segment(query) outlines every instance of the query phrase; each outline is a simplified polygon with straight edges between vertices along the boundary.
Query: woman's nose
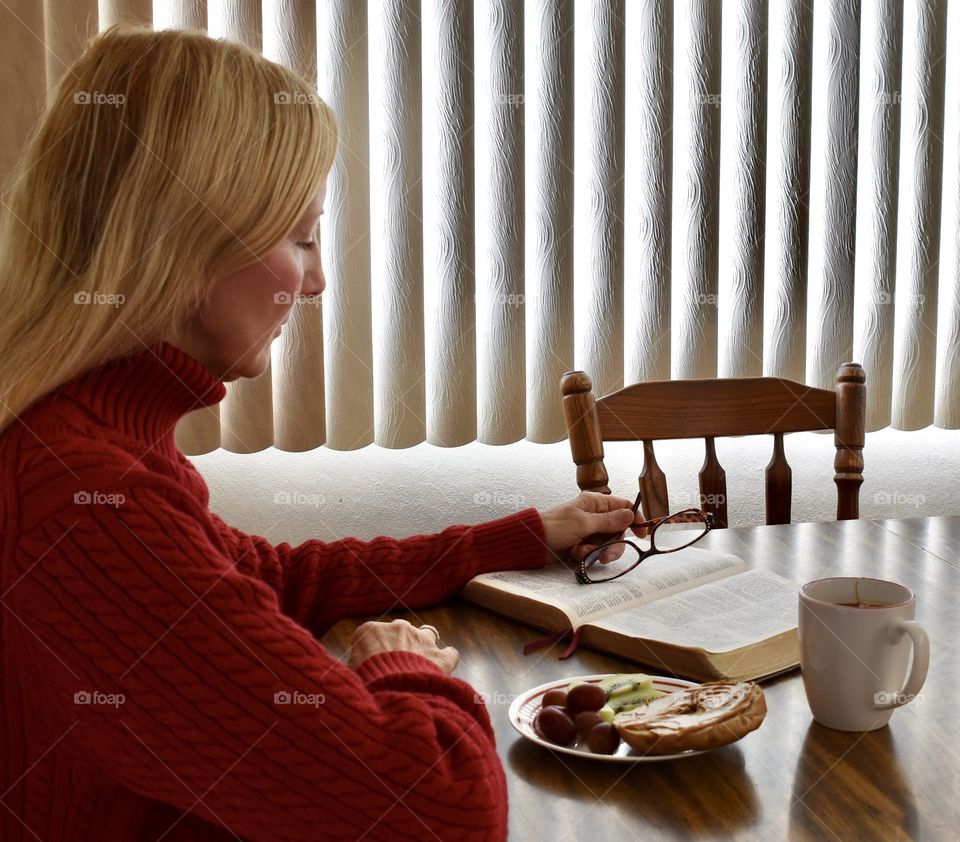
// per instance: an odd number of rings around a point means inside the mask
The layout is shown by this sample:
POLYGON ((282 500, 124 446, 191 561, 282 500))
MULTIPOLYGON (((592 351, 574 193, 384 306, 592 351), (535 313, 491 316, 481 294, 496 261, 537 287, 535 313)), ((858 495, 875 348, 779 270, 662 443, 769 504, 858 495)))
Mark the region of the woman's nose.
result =
POLYGON ((302 294, 309 295, 318 295, 322 293, 326 287, 326 281, 324 272, 322 266, 318 263, 316 267, 305 273, 302 290, 302 294))

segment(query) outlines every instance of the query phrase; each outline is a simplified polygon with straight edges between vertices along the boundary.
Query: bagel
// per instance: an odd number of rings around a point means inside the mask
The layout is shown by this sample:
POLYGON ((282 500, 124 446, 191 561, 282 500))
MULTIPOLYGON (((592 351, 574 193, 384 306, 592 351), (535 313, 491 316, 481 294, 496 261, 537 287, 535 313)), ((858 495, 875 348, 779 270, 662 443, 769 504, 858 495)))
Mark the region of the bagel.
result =
POLYGON ((759 726, 767 713, 763 689, 754 682, 714 681, 659 697, 645 706, 616 715, 614 724, 622 739, 633 748, 647 754, 659 755, 712 749, 736 741, 759 726))

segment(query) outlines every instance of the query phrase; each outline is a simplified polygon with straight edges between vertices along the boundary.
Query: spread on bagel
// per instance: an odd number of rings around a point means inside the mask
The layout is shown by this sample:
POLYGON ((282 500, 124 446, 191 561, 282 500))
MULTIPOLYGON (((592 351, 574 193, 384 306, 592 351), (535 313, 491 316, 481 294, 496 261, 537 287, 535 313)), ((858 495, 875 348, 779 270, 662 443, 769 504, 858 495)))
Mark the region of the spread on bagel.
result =
POLYGON ((622 739, 632 747, 646 754, 672 754, 692 750, 704 750, 718 747, 737 740, 760 725, 766 715, 766 706, 762 687, 752 682, 714 681, 663 696, 637 709, 616 715, 614 724, 622 739))

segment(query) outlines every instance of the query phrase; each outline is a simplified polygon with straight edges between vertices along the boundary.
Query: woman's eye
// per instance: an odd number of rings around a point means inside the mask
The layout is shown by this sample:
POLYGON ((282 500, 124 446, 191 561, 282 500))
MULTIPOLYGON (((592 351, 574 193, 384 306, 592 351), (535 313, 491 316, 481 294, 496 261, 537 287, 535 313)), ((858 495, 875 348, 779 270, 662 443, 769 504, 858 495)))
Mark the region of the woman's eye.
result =
POLYGON ((299 248, 306 250, 312 250, 316 243, 314 240, 309 242, 301 242, 297 244, 299 248))

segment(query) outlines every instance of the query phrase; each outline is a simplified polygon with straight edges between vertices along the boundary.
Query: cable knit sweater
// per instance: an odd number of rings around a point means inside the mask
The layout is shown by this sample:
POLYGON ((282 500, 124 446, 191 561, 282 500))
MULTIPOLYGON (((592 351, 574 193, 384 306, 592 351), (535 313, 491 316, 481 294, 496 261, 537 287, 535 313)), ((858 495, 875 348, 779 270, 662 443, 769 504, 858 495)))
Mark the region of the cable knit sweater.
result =
POLYGON ((273 544, 230 527, 209 510, 206 484, 173 442, 176 422, 191 409, 221 401, 226 389, 198 360, 166 342, 90 371, 41 399, 0 435, 3 493, 0 616, 2 749, 0 753, 0 839, 87 842, 218 840, 501 839, 506 833, 507 792, 487 712, 470 686, 411 652, 380 653, 351 671, 315 639, 340 618, 440 602, 480 571, 541 566, 546 560, 542 524, 535 509, 477 526, 455 526, 433 536, 273 544))

